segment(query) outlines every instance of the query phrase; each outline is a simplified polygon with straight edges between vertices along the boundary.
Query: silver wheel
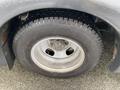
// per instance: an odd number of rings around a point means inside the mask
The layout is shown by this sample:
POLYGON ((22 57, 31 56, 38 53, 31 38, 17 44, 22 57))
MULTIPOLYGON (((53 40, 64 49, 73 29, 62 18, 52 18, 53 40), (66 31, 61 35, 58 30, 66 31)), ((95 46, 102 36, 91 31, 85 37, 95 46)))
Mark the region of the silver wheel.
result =
POLYGON ((68 38, 55 36, 56 37, 51 37, 45 38, 39 41, 32 47, 31 52, 31 57, 34 63, 39 67, 46 71, 58 73, 65 73, 70 72, 77 69, 78 68, 82 65, 85 59, 85 53, 82 47, 77 42, 73 40, 68 38))

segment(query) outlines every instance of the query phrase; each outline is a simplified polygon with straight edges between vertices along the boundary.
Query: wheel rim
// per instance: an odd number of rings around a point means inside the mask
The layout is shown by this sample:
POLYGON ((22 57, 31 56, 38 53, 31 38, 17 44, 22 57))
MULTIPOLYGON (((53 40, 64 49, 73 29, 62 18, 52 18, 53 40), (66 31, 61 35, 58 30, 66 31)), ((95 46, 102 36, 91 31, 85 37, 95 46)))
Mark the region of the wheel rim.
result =
POLYGON ((80 67, 83 63, 85 59, 85 53, 82 47, 75 41, 71 39, 65 37, 61 37, 55 36, 56 37, 51 37, 45 38, 39 41, 34 45, 33 46, 31 50, 31 57, 33 62, 40 68, 46 71, 50 72, 61 73, 65 73, 73 71, 80 67))

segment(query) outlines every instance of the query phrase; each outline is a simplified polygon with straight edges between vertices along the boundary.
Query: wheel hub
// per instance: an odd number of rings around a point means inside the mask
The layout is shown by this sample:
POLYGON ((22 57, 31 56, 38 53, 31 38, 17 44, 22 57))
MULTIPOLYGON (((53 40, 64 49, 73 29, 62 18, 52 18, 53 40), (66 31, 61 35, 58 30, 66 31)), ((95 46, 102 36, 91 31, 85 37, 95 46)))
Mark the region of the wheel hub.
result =
POLYGON ((31 57, 33 61, 36 65, 44 70, 51 72, 62 73, 66 73, 74 70, 78 68, 83 64, 85 57, 85 53, 83 49, 76 41, 63 37, 47 37, 49 38, 45 38, 39 41, 32 47, 31 52, 31 57))
POLYGON ((63 50, 68 46, 69 42, 62 39, 51 39, 49 42, 51 47, 56 50, 59 51, 63 50))

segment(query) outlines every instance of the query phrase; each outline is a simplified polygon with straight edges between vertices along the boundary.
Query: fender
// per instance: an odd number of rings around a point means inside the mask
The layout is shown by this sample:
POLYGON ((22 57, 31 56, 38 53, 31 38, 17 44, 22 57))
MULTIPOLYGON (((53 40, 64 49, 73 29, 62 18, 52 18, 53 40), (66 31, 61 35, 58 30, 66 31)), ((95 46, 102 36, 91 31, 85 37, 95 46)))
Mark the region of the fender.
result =
MULTIPOLYGON (((71 9, 80 11, 88 13, 98 17, 104 20, 110 24, 115 28, 116 36, 116 41, 115 45, 116 49, 116 53, 114 55, 114 60, 111 64, 109 68, 111 71, 116 72, 120 72, 120 1, 118 0, 0 0, 0 27, 1 27, 8 21, 14 17, 20 14, 25 13, 25 12, 39 9, 48 8, 60 8, 71 9)), ((13 64, 13 60, 11 60, 11 61, 7 59, 8 62, 12 62, 12 66, 13 64)), ((1 56, 5 57, 4 53, 3 56, 1 53, 0 57, 1 56)), ((7 65, 11 66, 11 63, 10 63, 7 65)))

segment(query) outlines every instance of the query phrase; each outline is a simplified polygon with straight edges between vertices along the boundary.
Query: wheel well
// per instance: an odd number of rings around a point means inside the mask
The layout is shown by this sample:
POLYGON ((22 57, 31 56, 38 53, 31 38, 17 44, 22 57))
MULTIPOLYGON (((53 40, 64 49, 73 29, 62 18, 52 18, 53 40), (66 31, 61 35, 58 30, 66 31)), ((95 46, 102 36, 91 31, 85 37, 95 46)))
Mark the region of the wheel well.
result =
POLYGON ((89 25, 91 27, 100 35, 101 35, 105 32, 110 32, 115 33, 116 30, 111 25, 105 21, 101 19, 100 18, 90 14, 83 12, 69 9, 55 8, 47 8, 45 9, 35 10, 24 13, 19 15, 15 17, 10 20, 10 31, 11 33, 13 29, 15 33, 16 31, 17 33, 17 30, 28 23, 37 19, 49 17, 58 17, 69 18, 75 20, 80 21, 84 23, 89 25))
MULTIPOLYGON (((20 28, 24 25, 31 21, 32 21, 39 18, 52 17, 62 17, 66 18, 65 17, 73 19, 80 21, 82 21, 84 23, 85 21, 85 23, 90 25, 90 27, 95 28, 96 32, 101 36, 103 41, 104 41, 104 36, 106 37, 107 34, 107 37, 113 37, 113 42, 111 46, 114 46, 115 37, 114 36, 116 32, 116 31, 110 24, 103 20, 98 17, 95 16, 84 12, 68 9, 54 8, 53 8, 45 8, 47 9, 43 9, 31 11, 21 14, 13 18, 7 22, 8 26, 10 27, 6 29, 5 32, 7 31, 7 36, 4 36, 4 33, 2 33, 2 38, 6 37, 8 38, 9 46, 9 47, 11 51, 11 53, 13 53, 12 48, 12 43, 14 36, 19 29, 20 28)), ((7 41, 3 41, 5 45, 6 42, 7 41)))

